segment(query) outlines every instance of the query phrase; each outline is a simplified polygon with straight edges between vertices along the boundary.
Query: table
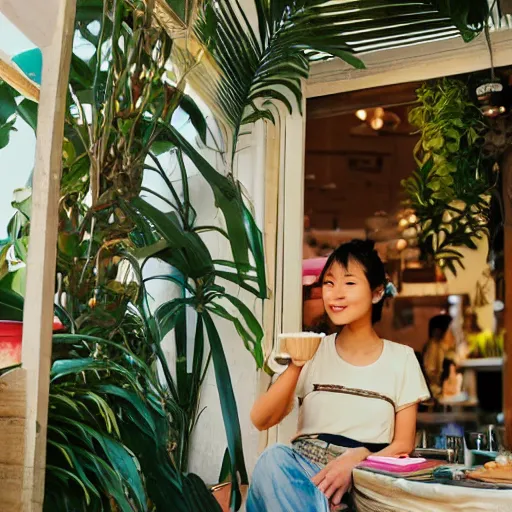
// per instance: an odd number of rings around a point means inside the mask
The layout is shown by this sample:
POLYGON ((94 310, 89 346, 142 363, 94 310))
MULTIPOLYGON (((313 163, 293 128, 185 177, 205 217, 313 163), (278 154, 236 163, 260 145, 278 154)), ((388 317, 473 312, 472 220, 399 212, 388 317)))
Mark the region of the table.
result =
POLYGON ((354 485, 353 495, 358 512, 482 512, 491 510, 495 512, 512 512, 512 490, 494 489, 478 489, 433 483, 412 481, 374 473, 360 469, 355 469, 353 473, 354 485))
POLYGON ((477 371, 501 371, 503 364, 503 357, 489 357, 487 358, 477 358, 473 359, 469 358, 464 360, 460 362, 459 367, 462 368, 469 368, 473 369, 477 371))

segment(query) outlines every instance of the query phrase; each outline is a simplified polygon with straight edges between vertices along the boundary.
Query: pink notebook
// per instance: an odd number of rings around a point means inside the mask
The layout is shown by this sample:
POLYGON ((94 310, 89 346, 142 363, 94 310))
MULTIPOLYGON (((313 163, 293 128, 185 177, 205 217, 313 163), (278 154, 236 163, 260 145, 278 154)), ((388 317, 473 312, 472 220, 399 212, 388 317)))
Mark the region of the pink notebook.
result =
POLYGON ((371 469, 388 473, 401 474, 409 474, 430 469, 439 465, 440 461, 427 460, 423 458, 398 458, 386 457, 370 456, 358 466, 364 468, 371 469))
POLYGON ((383 464, 402 467, 407 468, 426 461, 426 459, 421 457, 414 458, 406 457, 390 457, 370 455, 366 460, 383 464))

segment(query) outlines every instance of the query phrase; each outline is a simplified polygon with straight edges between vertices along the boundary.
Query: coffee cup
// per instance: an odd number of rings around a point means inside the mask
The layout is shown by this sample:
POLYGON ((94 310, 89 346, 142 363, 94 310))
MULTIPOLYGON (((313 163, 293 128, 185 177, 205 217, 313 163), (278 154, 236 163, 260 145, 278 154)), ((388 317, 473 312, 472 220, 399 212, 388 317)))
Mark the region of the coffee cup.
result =
POLYGON ((298 333, 283 333, 278 336, 278 345, 280 354, 279 358, 285 358, 287 354, 296 366, 302 366, 308 361, 312 359, 325 335, 322 333, 304 332, 298 333))

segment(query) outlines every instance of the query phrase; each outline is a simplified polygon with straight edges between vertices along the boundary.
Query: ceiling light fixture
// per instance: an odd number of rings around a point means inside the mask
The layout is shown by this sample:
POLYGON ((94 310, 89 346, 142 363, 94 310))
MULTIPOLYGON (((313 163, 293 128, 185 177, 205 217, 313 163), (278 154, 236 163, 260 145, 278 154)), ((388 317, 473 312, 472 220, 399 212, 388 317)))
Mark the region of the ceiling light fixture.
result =
POLYGON ((366 121, 367 117, 367 111, 363 109, 360 109, 356 111, 355 115, 362 121, 366 121))
POLYGON ((371 128, 375 130, 379 130, 383 128, 384 124, 384 119, 383 121, 382 117, 374 117, 370 122, 370 124, 371 128))

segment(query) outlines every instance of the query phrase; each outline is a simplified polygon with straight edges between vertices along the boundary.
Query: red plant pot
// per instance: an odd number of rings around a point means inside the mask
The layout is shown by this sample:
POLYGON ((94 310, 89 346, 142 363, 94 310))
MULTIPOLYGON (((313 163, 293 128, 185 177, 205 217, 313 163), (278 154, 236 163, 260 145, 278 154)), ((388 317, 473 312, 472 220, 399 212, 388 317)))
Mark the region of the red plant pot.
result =
POLYGON ((21 363, 22 328, 23 326, 22 322, 8 321, 0 321, 0 368, 5 368, 11 366, 16 365, 21 363))
MULTIPOLYGON (((0 321, 0 369, 20 364, 21 362, 22 335, 23 331, 23 326, 22 322, 12 321, 0 321)), ((53 328, 54 331, 58 331, 63 329, 63 325, 56 319, 54 319, 53 328)))

